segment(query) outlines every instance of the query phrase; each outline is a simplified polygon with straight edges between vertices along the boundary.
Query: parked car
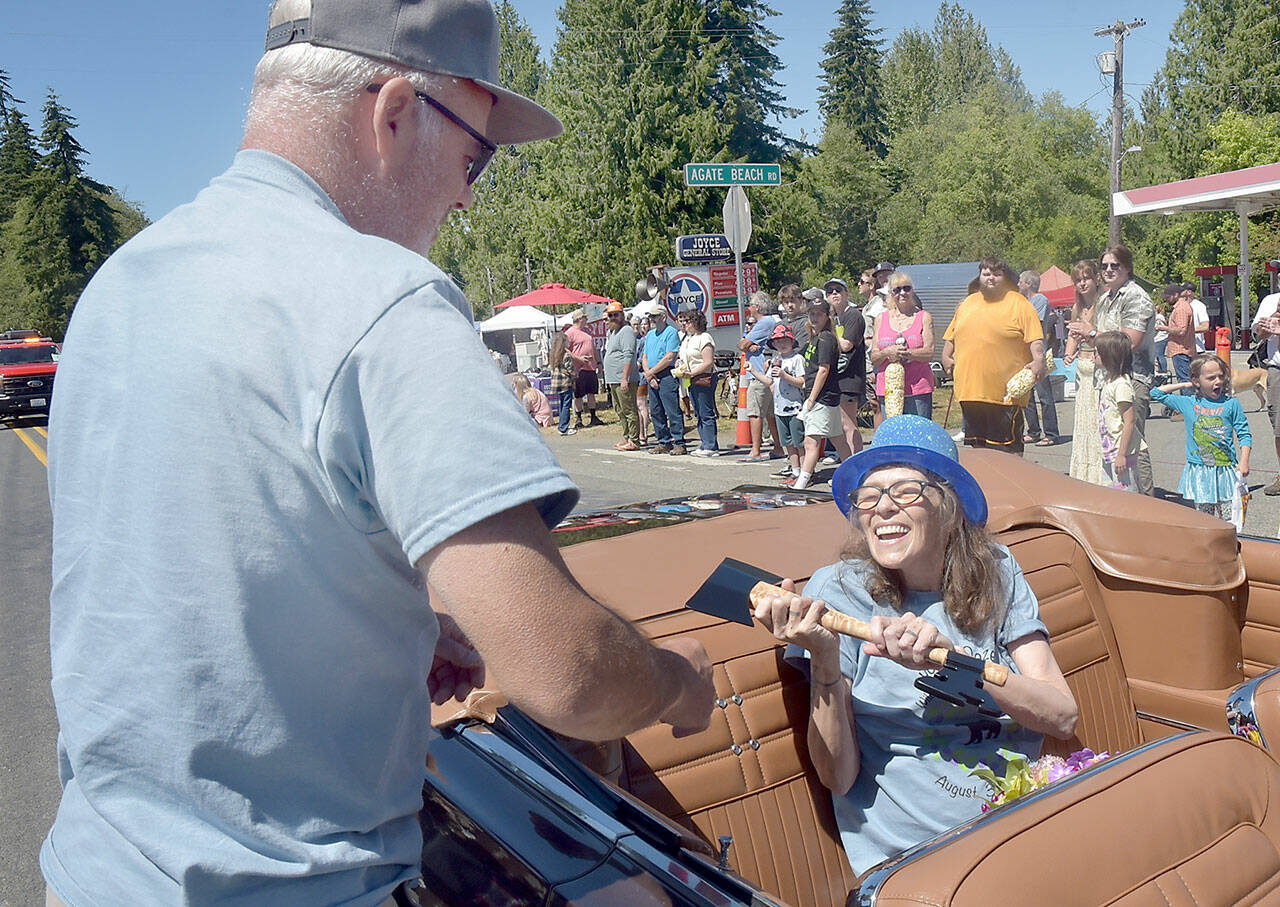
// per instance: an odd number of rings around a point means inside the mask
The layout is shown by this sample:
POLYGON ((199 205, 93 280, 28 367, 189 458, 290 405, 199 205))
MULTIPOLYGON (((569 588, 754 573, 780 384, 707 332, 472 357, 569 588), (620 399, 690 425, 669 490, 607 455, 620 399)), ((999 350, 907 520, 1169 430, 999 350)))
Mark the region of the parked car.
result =
POLYGON ((1046 743, 1045 751, 1065 754, 1086 747, 1113 757, 937 837, 855 878, 842 853, 827 792, 816 779, 805 748, 809 696, 806 679, 782 661, 780 647, 770 633, 687 610, 682 605, 724 556, 800 581, 836 558, 848 528, 828 495, 747 488, 730 493, 575 515, 556 533, 569 566, 586 589, 656 639, 685 634, 701 638, 716 664, 717 708, 708 731, 678 740, 662 725, 597 745, 558 738, 506 703, 501 691, 484 691, 435 712, 422 816, 425 887, 415 895, 424 904, 927 904, 1259 903, 1280 893, 1280 767, 1267 748, 1280 732, 1280 547, 1273 540, 1237 539, 1232 526, 1179 505, 1081 483, 1004 453, 965 450, 961 459, 987 491, 991 530, 1015 555, 1041 604, 1054 652, 1081 708, 1075 737, 1046 743))
POLYGON ((57 344, 33 331, 9 330, 0 335, 0 418, 12 418, 27 415, 46 414, 50 403, 60 350, 57 344))

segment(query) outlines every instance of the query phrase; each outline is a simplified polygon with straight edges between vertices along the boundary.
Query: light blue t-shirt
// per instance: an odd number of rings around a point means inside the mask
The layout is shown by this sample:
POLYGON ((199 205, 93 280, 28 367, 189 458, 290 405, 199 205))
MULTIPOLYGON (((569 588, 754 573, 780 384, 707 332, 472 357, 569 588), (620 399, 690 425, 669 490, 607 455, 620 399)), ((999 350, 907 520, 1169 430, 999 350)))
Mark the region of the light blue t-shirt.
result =
POLYGON ((53 511, 52 686, 58 713, 62 803, 39 857, 45 877, 68 906, 135 904, 378 905, 398 882, 417 875, 422 841, 418 823, 428 730, 427 677, 439 629, 415 562, 469 525, 527 501, 552 525, 571 509, 578 495, 474 333, 468 304, 453 283, 429 261, 393 243, 354 231, 315 182, 287 161, 262 151, 241 151, 232 167, 187 204, 132 239, 99 270, 79 302, 66 337, 49 431, 49 479, 53 511))
POLYGON ((1179 412, 1184 417, 1186 462, 1190 464, 1218 467, 1236 467, 1238 460, 1235 444, 1252 447, 1252 437, 1247 418, 1238 399, 1234 397, 1227 397, 1217 400, 1196 395, 1186 396, 1166 393, 1157 387, 1151 389, 1151 399, 1179 412))
POLYGON ((748 362, 758 370, 764 372, 764 361, 770 352, 766 344, 771 337, 775 327, 779 322, 778 317, 773 315, 765 315, 760 317, 750 331, 744 335, 745 339, 761 348, 748 355, 748 362))
MULTIPOLYGON (((985 782, 969 774, 980 762, 1004 774, 1003 749, 1038 758, 1042 735, 1023 728, 1007 716, 997 720, 980 714, 975 707, 956 707, 914 687, 918 673, 887 658, 864 655, 861 640, 841 636, 841 672, 852 681, 854 722, 862 765, 849 793, 832 798, 845 852, 854 871, 860 874, 883 860, 979 814, 991 792, 985 782)), ((1006 595, 1005 610, 997 630, 975 636, 958 630, 946 613, 938 592, 908 592, 902 607, 935 624, 964 654, 1016 668, 1006 645, 1032 633, 1049 634, 1039 617, 1037 602, 1014 558, 1004 546, 997 546, 1006 595)), ((825 601, 831 609, 865 620, 877 615, 894 616, 893 608, 873 602, 861 581, 863 566, 851 561, 819 569, 805 585, 804 594, 825 601)), ((807 671, 807 652, 788 645, 786 659, 807 671)))
POLYGON ((651 369, 668 353, 678 352, 679 346, 679 334, 672 325, 666 324, 662 330, 651 329, 644 337, 644 355, 647 365, 651 369))

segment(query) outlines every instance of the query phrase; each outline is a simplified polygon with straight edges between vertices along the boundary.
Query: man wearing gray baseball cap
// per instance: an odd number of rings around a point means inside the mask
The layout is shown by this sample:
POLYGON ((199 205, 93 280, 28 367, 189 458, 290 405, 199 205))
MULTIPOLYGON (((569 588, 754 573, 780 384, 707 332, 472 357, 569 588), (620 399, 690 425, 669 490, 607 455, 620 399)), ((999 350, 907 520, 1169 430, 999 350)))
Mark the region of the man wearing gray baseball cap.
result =
POLYGON ((67 333, 49 431, 49 478, 54 517, 51 644, 62 802, 40 855, 50 905, 217 903, 379 905, 405 901, 404 886, 420 874, 422 837, 418 823, 430 708, 483 683, 486 669, 510 700, 549 728, 583 739, 612 739, 659 720, 685 731, 707 726, 714 696, 710 665, 700 644, 681 638, 654 646, 575 584, 547 530, 573 508, 579 494, 482 348, 462 292, 424 256, 448 212, 469 206, 473 184, 497 146, 558 135, 561 124, 544 108, 498 85, 498 24, 488 0, 278 0, 257 70, 243 144, 232 165, 196 197, 135 237, 100 268, 79 302, 67 333), (499 466, 475 451, 502 451, 499 466))

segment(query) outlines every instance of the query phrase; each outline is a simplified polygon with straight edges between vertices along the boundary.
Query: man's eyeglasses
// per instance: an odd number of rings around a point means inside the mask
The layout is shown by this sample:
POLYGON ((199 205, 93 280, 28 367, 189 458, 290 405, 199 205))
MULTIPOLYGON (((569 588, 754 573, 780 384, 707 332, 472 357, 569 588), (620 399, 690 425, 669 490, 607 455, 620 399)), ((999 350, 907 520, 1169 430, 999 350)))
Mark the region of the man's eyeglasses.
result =
POLYGON ((1100 270, 1104 271, 1119 270, 1123 267, 1118 263, 1111 263, 1103 262, 1100 266, 1100 270))
POLYGON ((895 295, 908 295, 913 292, 913 285, 906 285, 904 286, 896 286, 891 288, 890 292, 895 295))
POLYGON ((856 488, 850 495, 850 503, 857 511, 870 511, 876 509, 885 493, 898 506, 907 506, 915 503, 923 497, 925 489, 929 487, 942 488, 938 483, 914 479, 902 479, 884 488, 867 485, 856 488))
MULTIPOLYGON (((468 165, 466 183, 471 186, 488 165, 497 150, 497 146, 491 141, 472 127, 442 103, 423 92, 415 90, 415 96, 432 107, 454 124, 463 130, 480 145, 480 149, 473 157, 468 165)), ((376 94, 384 85, 376 83, 367 86, 367 91, 376 94)))

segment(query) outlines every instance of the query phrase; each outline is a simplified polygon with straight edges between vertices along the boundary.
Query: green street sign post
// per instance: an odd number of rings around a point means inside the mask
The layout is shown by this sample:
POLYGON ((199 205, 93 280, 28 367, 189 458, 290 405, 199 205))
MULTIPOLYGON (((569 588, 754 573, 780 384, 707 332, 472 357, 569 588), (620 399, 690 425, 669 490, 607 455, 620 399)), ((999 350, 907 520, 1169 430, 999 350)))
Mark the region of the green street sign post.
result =
POLYGON ((723 211, 726 237, 735 254, 739 325, 745 326, 744 311, 745 306, 742 255, 749 242, 752 227, 750 209, 743 186, 781 186, 781 164, 757 163, 685 163, 684 168, 685 183, 689 187, 729 186, 723 211))
POLYGON ((685 183, 690 187, 743 185, 748 186, 779 186, 781 182, 780 164, 756 163, 686 163, 684 167, 685 183))

